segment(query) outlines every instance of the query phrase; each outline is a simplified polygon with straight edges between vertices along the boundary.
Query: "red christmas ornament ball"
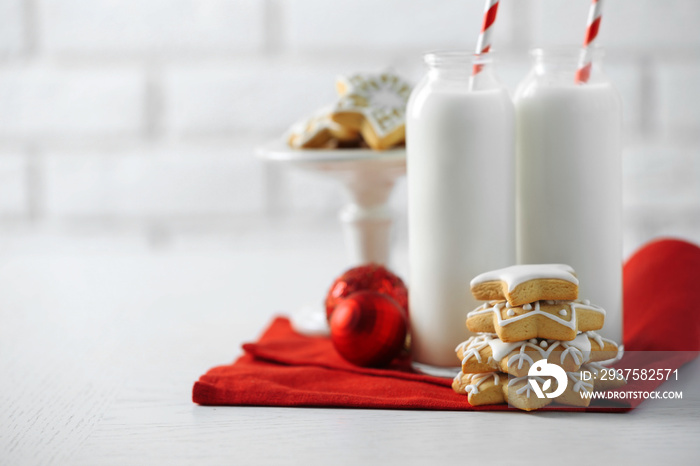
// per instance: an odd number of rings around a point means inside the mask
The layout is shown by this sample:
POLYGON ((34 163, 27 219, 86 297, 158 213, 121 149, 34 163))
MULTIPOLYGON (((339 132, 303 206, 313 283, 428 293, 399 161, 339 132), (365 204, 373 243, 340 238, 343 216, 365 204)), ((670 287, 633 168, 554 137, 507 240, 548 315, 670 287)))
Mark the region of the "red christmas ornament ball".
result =
POLYGON ((337 305, 330 319, 331 339, 338 353, 350 362, 356 365, 366 367, 382 367, 390 363, 403 349, 407 333, 407 319, 403 310, 395 300, 384 294, 374 291, 361 291, 352 294, 337 305))
POLYGON ((378 264, 369 264, 349 269, 335 280, 327 294, 325 303, 328 320, 333 312, 338 303, 352 294, 359 291, 369 290, 383 293, 394 299, 407 315, 408 313, 408 291, 403 281, 396 275, 391 272, 383 266, 378 264))

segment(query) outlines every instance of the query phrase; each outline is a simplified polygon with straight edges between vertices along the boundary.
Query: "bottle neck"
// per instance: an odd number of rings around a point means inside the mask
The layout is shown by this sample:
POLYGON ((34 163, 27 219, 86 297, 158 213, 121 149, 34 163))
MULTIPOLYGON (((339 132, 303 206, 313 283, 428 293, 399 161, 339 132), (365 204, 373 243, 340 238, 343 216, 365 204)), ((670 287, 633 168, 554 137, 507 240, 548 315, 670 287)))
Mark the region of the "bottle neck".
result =
POLYGON ((425 61, 428 67, 428 78, 433 81, 440 81, 457 85, 466 83, 470 90, 483 90, 500 86, 494 74, 494 58, 492 52, 484 54, 476 54, 464 52, 438 52, 425 55, 425 61))
POLYGON ((575 80, 576 72, 586 63, 591 62, 592 68, 589 83, 596 82, 605 81, 606 79, 602 71, 603 52, 601 48, 596 48, 585 50, 579 47, 561 47, 563 48, 541 49, 535 49, 530 52, 533 60, 533 73, 539 78, 545 77, 549 80, 556 82, 569 83, 575 80))

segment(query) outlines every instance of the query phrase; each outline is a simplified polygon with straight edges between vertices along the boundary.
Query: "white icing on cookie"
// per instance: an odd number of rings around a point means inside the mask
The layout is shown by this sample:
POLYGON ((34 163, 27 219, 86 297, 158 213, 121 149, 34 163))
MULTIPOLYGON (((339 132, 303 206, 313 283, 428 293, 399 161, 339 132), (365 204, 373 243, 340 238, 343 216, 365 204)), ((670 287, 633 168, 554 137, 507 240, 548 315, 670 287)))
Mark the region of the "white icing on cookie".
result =
POLYGON ((596 332, 594 331, 585 332, 589 335, 589 338, 593 340, 598 346, 601 350, 603 349, 606 342, 611 344, 614 346, 618 346, 616 342, 610 339, 604 338, 596 332))
POLYGON ((482 362, 482 358, 479 352, 489 344, 489 340, 494 338, 488 334, 473 337, 459 344, 455 350, 457 353, 461 348, 463 352, 463 362, 473 357, 480 363, 482 362))
POLYGON ((492 281, 502 281, 506 283, 508 287, 508 291, 512 291, 517 286, 528 281, 536 279, 558 279, 567 281, 578 285, 578 280, 574 275, 574 271, 572 267, 564 264, 529 264, 525 265, 517 265, 484 273, 477 276, 469 283, 472 287, 479 284, 492 281))
POLYGON ((502 317, 500 311, 503 307, 503 303, 499 303, 485 309, 481 306, 467 314, 467 318, 474 316, 492 312, 496 314, 499 326, 503 327, 514 322, 522 320, 535 315, 542 315, 552 320, 573 330, 576 330, 576 313, 577 309, 583 309, 598 312, 605 315, 605 310, 598 306, 592 305, 585 305, 577 301, 573 301, 568 304, 571 309, 570 318, 568 321, 559 316, 542 311, 540 307, 540 301, 536 302, 533 310, 525 312, 522 314, 504 319, 502 317))
MULTIPOLYGON (((528 380, 528 376, 523 376, 525 377, 512 378, 509 380, 508 385, 509 387, 515 384, 524 380, 526 384, 515 392, 519 395, 526 391, 526 397, 530 398, 531 393, 534 391, 528 380)), ((541 385, 544 385, 545 381, 542 377, 531 377, 535 380, 541 385)))
POLYGON ((347 77, 338 77, 338 87, 343 89, 343 93, 335 108, 335 112, 352 112, 361 113, 370 124, 379 137, 384 137, 405 124, 405 111, 411 91, 411 86, 398 76, 390 73, 383 73, 378 75, 366 74, 357 74, 347 77))
POLYGON ((479 393, 479 386, 487 380, 493 377, 494 385, 500 385, 500 380, 499 373, 495 372, 487 372, 489 373, 475 374, 471 374, 469 378, 469 384, 465 388, 466 393, 470 395, 474 395, 479 393))
MULTIPOLYGON (((591 392, 594 386, 592 382, 587 382, 582 380, 579 372, 567 372, 567 376, 573 383, 573 385, 569 384, 569 385, 574 392, 578 393, 584 390, 587 392, 591 392)), ((525 381, 525 385, 516 391, 516 394, 520 395, 525 392, 528 399, 533 390, 528 380, 528 376, 523 376, 525 377, 511 378, 508 383, 509 387, 520 382, 525 381)), ((534 379, 541 385, 543 385, 545 381, 542 377, 531 377, 534 379)))
POLYGON ((591 331, 586 333, 590 334, 590 337, 602 351, 605 342, 609 343, 617 349, 617 353, 616 353, 614 358, 604 360, 604 361, 589 362, 588 365, 610 366, 620 360, 625 353, 625 345, 618 345, 614 340, 610 340, 602 337, 595 332, 591 331))
POLYGON ((330 118, 332 107, 325 107, 318 110, 311 116, 295 122, 288 130, 286 134, 286 138, 292 148, 303 148, 317 136, 324 131, 328 131, 334 134, 351 133, 330 118))
POLYGON ((590 332, 584 332, 578 334, 574 340, 567 342, 562 342, 563 349, 560 359, 560 363, 564 364, 567 356, 570 356, 576 365, 580 365, 590 359, 591 347, 590 340, 588 334, 590 332))
POLYGON ((587 392, 592 392, 594 386, 592 382, 587 382, 581 379, 580 373, 574 372, 567 372, 567 375, 570 380, 574 382, 573 386, 569 385, 574 392, 578 393, 584 390, 587 392))
MULTIPOLYGON (((553 351, 561 351, 560 364, 564 365, 569 357, 575 366, 579 366, 589 361, 591 354, 591 339, 598 339, 602 338, 596 333, 591 331, 579 333, 574 340, 568 341, 553 340, 549 339, 540 341, 533 339, 526 341, 507 343, 500 340, 496 334, 483 334, 472 337, 458 345, 455 351, 462 350, 462 366, 473 359, 479 363, 484 363, 483 358, 480 353, 488 345, 491 349, 492 355, 486 363, 498 365, 505 358, 517 350, 517 354, 512 355, 508 361, 508 367, 517 364, 517 369, 522 369, 525 362, 532 366, 534 361, 527 351, 538 353, 541 359, 548 359, 553 351)), ((615 342, 611 340, 605 340, 616 346, 615 342)), ((600 346, 601 351, 604 346, 600 346)))
POLYGON ((493 337, 488 343, 491 348, 492 352, 492 357, 495 361, 499 362, 519 346, 523 342, 507 343, 502 341, 496 337, 493 337))

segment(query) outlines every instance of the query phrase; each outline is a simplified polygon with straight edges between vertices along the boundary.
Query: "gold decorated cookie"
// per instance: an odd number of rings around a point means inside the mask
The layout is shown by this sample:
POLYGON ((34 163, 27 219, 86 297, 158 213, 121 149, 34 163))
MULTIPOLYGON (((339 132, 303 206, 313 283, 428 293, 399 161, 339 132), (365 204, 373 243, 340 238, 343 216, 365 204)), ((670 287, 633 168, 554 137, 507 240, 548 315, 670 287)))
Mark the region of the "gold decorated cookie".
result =
POLYGON ((471 281, 470 285, 472 293, 477 300, 489 301, 496 300, 507 300, 511 306, 517 306, 542 300, 575 300, 578 296, 578 280, 573 269, 569 266, 564 264, 528 264, 526 265, 517 265, 480 274, 471 281))
POLYGON ((574 340, 579 332, 599 330, 604 326, 605 310, 586 301, 538 301, 514 307, 506 302, 492 302, 483 305, 467 314, 466 326, 469 330, 476 333, 497 333, 502 342, 517 342, 537 338, 568 341, 574 340))
POLYGON ((467 395, 469 403, 473 406, 500 404, 505 403, 505 397, 502 386, 502 382, 508 383, 508 375, 497 372, 492 372, 476 374, 464 374, 460 372, 454 379, 452 385, 453 390, 458 394, 467 395))
MULTIPOLYGON (((529 382, 529 377, 510 377, 506 374, 495 372, 472 374, 459 373, 453 380, 452 387, 455 392, 468 397, 468 402, 473 406, 480 406, 507 403, 521 410, 530 411, 539 409, 553 403, 577 407, 586 407, 590 405, 591 398, 590 394, 594 391, 610 390, 622 387, 626 382, 620 378, 603 384, 599 369, 585 365, 581 369, 593 374, 590 380, 583 380, 580 371, 566 372, 567 380, 567 386, 560 395, 555 398, 539 398, 529 382)), ((541 386, 545 386, 545 379, 541 377, 531 377, 541 386)), ((542 390, 547 393, 558 389, 557 384, 555 380, 549 390, 542 390)))
POLYGON ((405 142, 405 116, 406 108, 411 91, 411 86, 401 78, 391 73, 376 74, 357 74, 347 77, 339 78, 336 86, 341 97, 333 110, 331 117, 333 121, 348 129, 359 131, 364 139, 371 148, 377 150, 383 150, 399 144, 405 142))
POLYGON ((573 341, 563 341, 547 339, 533 339, 511 343, 502 342, 493 334, 485 334, 474 336, 457 346, 456 350, 457 356, 462 362, 462 373, 483 373, 497 370, 518 377, 526 376, 531 366, 540 360, 545 360, 549 363, 560 366, 567 372, 578 371, 582 364, 591 362, 604 361, 616 358, 621 350, 616 342, 604 338, 594 331, 580 333, 573 341))
MULTIPOLYGON (((473 406, 480 406, 509 403, 513 406, 522 410, 530 411, 539 409, 553 402, 551 398, 537 398, 529 385, 527 377, 513 378, 504 373, 495 372, 476 374, 464 374, 460 372, 453 380, 452 388, 456 393, 468 396, 468 402, 473 406)), ((538 382, 542 383, 543 379, 537 378, 538 382)))
POLYGON ((302 149, 333 147, 339 143, 347 143, 355 141, 359 141, 359 131, 345 127, 337 123, 330 118, 331 106, 317 111, 310 117, 297 122, 287 131, 287 142, 290 147, 302 149))

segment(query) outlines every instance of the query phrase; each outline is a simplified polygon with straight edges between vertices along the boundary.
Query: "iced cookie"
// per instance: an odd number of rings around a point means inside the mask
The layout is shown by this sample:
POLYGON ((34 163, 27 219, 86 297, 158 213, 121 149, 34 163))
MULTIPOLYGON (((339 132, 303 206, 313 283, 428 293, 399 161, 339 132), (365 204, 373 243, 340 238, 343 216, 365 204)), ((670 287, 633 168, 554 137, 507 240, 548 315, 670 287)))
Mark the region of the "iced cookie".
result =
POLYGON ((496 302, 486 303, 482 306, 468 313, 466 324, 469 330, 476 333, 497 333, 499 338, 504 342, 516 342, 538 338, 557 340, 570 341, 577 337, 578 332, 582 332, 601 329, 604 323, 605 311, 601 308, 591 304, 587 301, 539 301, 512 308, 508 302, 496 302))
MULTIPOLYGON (((515 407, 527 411, 539 409, 551 403, 553 399, 545 398, 539 398, 532 395, 532 389, 529 384, 526 377, 509 379, 508 375, 497 372, 491 372, 480 374, 458 374, 453 381, 452 387, 455 392, 467 396, 469 403, 473 406, 479 406, 509 403, 515 407)), ((544 379, 538 378, 541 384, 544 379)))
POLYGON ((501 385, 502 380, 507 382, 508 376, 497 372, 491 372, 479 374, 465 374, 461 373, 456 376, 453 381, 452 388, 456 393, 468 396, 468 401, 472 406, 476 406, 496 404, 501 404, 505 402, 504 394, 501 385))
POLYGON ((557 404, 580 407, 589 407, 591 400, 591 396, 585 396, 591 394, 594 390, 594 380, 583 380, 580 372, 567 372, 567 385, 563 393, 554 399, 557 404))
POLYGON ((294 148, 301 149, 320 148, 332 146, 336 143, 359 142, 359 132, 353 129, 347 128, 333 121, 330 117, 331 107, 321 109, 316 112, 310 117, 297 122, 287 131, 287 141, 289 146, 294 148))
POLYGON ((614 358, 618 355, 618 345, 613 341, 602 337, 594 332, 583 332, 571 341, 565 341, 541 339, 534 339, 511 343, 502 342, 493 334, 485 334, 472 337, 459 345, 456 349, 457 356, 462 362, 462 373, 483 373, 497 370, 517 377, 526 376, 532 364, 540 360, 545 359, 550 363, 558 365, 566 371, 578 371, 582 364, 592 361, 602 361, 614 358))
MULTIPOLYGON (((521 410, 530 411, 539 409, 552 403, 555 400, 551 398, 540 398, 536 396, 534 390, 530 384, 527 376, 517 378, 509 377, 501 385, 504 395, 504 401, 509 404, 521 410)), ((545 379, 538 377, 531 377, 541 386, 545 384, 545 379)))
POLYGON ((474 278, 470 284, 472 293, 476 299, 481 300, 494 301, 507 300, 511 306, 518 306, 540 300, 575 300, 578 296, 578 281, 573 270, 570 266, 562 264, 532 264, 530 265, 517 265, 481 274, 474 278))
POLYGON ((339 79, 336 85, 341 96, 331 115, 332 120, 344 127, 359 132, 370 147, 376 150, 383 150, 399 144, 405 142, 405 110, 411 91, 411 86, 399 77, 391 73, 376 74, 357 74, 339 79))
MULTIPOLYGON (((554 398, 539 398, 529 380, 533 379, 540 387, 546 387, 546 378, 538 377, 513 377, 497 372, 492 372, 481 374, 458 374, 453 381, 453 390, 459 394, 467 395, 469 403, 473 406, 477 406, 508 403, 516 408, 528 411, 536 410, 553 403, 577 407, 588 407, 592 399, 592 392, 619 388, 626 383, 619 379, 614 386, 603 386, 601 381, 593 377, 589 380, 584 380, 581 372, 567 372, 567 385, 561 394, 554 398)), ((541 389, 545 393, 552 393, 558 389, 557 383, 554 379, 547 389, 541 389)))

